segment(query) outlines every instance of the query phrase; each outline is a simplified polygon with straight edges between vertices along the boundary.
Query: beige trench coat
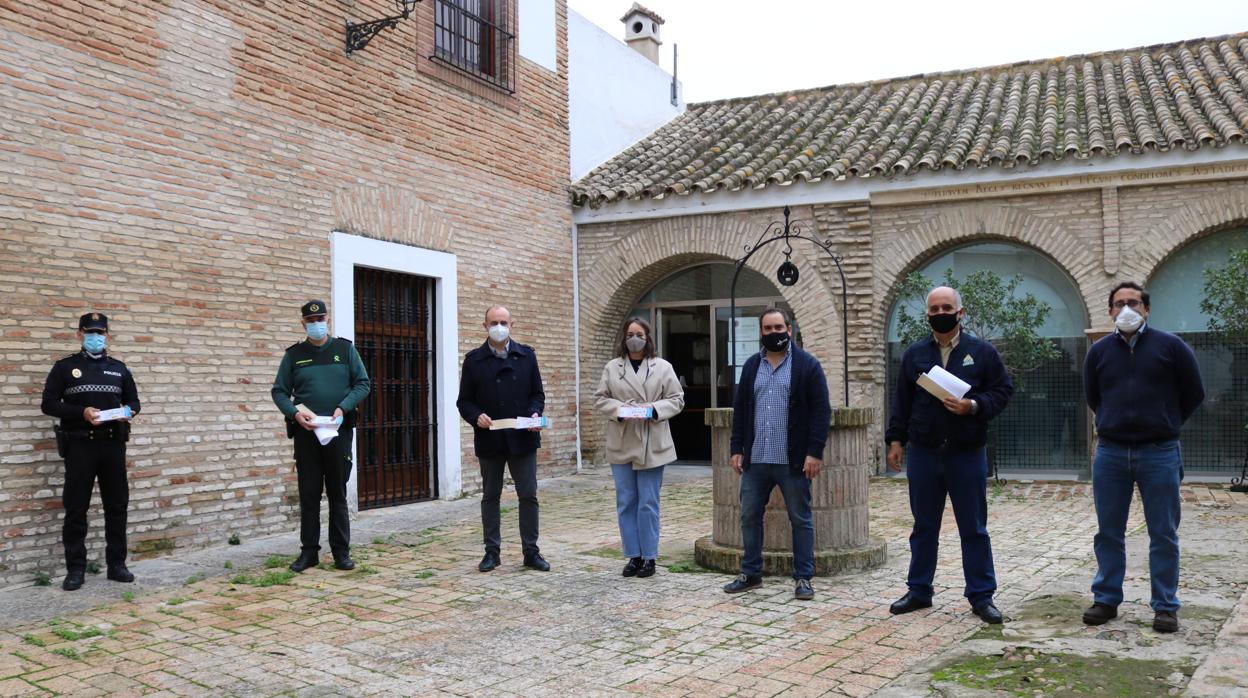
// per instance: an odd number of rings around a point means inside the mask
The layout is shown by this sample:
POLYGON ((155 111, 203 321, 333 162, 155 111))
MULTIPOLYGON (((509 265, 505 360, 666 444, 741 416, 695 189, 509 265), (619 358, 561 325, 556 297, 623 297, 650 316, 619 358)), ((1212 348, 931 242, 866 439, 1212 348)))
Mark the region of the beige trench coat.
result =
POLYGON ((606 449, 608 461, 613 464, 631 463, 635 470, 650 469, 672 462, 677 458, 668 420, 681 412, 684 406, 683 390, 670 363, 663 359, 655 357, 643 360, 639 370, 635 371, 627 358, 617 357, 606 364, 597 390, 595 408, 608 420, 606 426, 606 449), (654 406, 655 419, 619 421, 618 408, 626 406, 654 406))

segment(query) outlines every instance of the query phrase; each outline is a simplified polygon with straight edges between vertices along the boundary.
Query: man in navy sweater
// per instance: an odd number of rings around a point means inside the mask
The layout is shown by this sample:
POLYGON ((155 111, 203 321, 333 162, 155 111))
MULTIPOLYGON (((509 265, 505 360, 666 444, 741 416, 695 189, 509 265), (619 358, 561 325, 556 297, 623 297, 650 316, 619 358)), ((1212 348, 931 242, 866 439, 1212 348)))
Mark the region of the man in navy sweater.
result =
POLYGON ((891 613, 900 615, 931 606, 939 537, 946 496, 951 500, 961 541, 966 596, 974 613, 987 623, 1000 624, 1003 618, 993 602, 996 585, 990 540, 986 527, 986 489, 988 469, 986 447, 988 422, 1005 408, 1015 388, 996 349, 990 343, 961 333, 960 322, 965 313, 957 290, 938 286, 927 296, 927 317, 934 334, 909 346, 903 356, 886 436, 889 468, 899 472, 909 446, 908 489, 914 524, 910 538, 911 558, 907 582, 909 591, 889 608, 891 613), (972 386, 964 397, 938 399, 916 384, 917 378, 937 364, 972 386))
POLYGON ((1086 356, 1083 375, 1087 403, 1094 412, 1098 440, 1093 465, 1093 493, 1099 528, 1093 543, 1099 568, 1092 584, 1094 604, 1082 614, 1085 624, 1101 625, 1116 617, 1126 568, 1125 532, 1134 486, 1140 490, 1150 541, 1151 606, 1155 614, 1152 628, 1161 633, 1178 631, 1179 526, 1181 507, 1179 487, 1184 473, 1179 441, 1181 427, 1203 401, 1204 392, 1196 358, 1191 348, 1176 336, 1147 326, 1151 297, 1138 283, 1122 282, 1109 295, 1109 314, 1116 326, 1115 332, 1095 342, 1086 356))
POLYGON ((762 586, 763 516, 773 488, 780 487, 792 529, 794 563, 795 599, 813 600, 814 546, 811 481, 819 474, 831 423, 831 409, 824 372, 817 359, 792 344, 788 313, 772 306, 759 315, 763 350, 747 359, 735 394, 730 448, 732 469, 741 476, 740 490, 743 554, 739 576, 723 588, 726 593, 738 593, 762 586))

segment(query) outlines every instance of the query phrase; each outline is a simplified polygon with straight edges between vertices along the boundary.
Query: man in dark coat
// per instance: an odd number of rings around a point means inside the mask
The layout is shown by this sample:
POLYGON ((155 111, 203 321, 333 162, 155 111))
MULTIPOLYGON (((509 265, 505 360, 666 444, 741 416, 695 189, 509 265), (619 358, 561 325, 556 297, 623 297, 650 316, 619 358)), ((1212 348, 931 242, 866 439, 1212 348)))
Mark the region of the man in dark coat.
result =
POLYGON ((767 308, 759 317, 762 350, 745 361, 735 395, 730 450, 730 465, 740 476, 741 523, 744 548, 739 576, 723 588, 726 593, 739 593, 762 586, 764 515, 772 490, 780 487, 792 529, 795 599, 808 600, 815 598, 811 579, 815 571, 812 480, 819 475, 831 424, 831 408, 823 369, 817 359, 793 344, 789 316, 782 308, 767 308))
POLYGON ((503 485, 504 467, 509 469, 519 497, 519 524, 523 549, 523 565, 541 571, 548 571, 550 566, 540 553, 537 541, 539 515, 536 452, 540 445, 540 427, 491 429, 495 421, 520 417, 540 417, 544 409, 544 393, 536 356, 532 348, 511 339, 512 319, 508 308, 496 305, 487 311, 484 326, 488 334, 486 343, 465 355, 457 405, 462 418, 474 428, 474 449, 479 461, 484 489, 481 507, 485 553, 478 567, 481 572, 491 571, 499 565, 501 544, 499 503, 503 485))
POLYGON ((951 500, 961 541, 966 596, 974 613, 987 623, 1000 624, 1003 617, 992 600, 997 587, 987 524, 986 484, 988 471, 986 448, 988 422, 1005 408, 1015 389, 998 352, 990 343, 961 332, 961 320, 965 313, 957 290, 944 286, 933 289, 927 297, 927 318, 933 333, 908 347, 903 356, 886 436, 888 466, 898 472, 909 451, 908 490, 914 525, 910 538, 911 558, 907 582, 910 590, 889 608, 894 615, 931 607, 940 528, 947 496, 951 500), (938 365, 971 386, 961 398, 950 394, 941 400, 916 384, 918 377, 938 365))

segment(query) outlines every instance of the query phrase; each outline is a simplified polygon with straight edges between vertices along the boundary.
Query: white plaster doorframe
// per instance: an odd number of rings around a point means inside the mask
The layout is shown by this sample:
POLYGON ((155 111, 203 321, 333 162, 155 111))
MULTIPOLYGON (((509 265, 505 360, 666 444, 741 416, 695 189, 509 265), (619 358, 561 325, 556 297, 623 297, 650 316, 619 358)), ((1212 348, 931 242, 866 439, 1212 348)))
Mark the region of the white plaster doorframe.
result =
MULTIPOLYGON (((404 273, 435 279, 437 380, 435 406, 438 423, 437 472, 438 492, 441 499, 459 498, 462 490, 461 455, 459 416, 454 407, 458 382, 458 341, 457 258, 451 254, 335 231, 331 235, 331 315, 335 335, 354 341, 354 276, 356 266, 404 273)), ((358 513, 358 466, 352 472, 347 486, 349 507, 352 514, 358 513)))

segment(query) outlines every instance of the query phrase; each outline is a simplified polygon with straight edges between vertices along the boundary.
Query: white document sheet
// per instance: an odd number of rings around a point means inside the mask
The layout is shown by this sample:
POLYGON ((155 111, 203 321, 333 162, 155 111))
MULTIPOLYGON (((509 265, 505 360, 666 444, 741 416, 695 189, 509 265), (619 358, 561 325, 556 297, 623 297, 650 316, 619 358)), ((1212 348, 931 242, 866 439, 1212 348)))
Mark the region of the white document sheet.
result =
POLYGON ((961 400, 972 386, 938 365, 934 365, 927 373, 921 375, 918 381, 919 385, 936 397, 942 399, 948 394, 961 400))

